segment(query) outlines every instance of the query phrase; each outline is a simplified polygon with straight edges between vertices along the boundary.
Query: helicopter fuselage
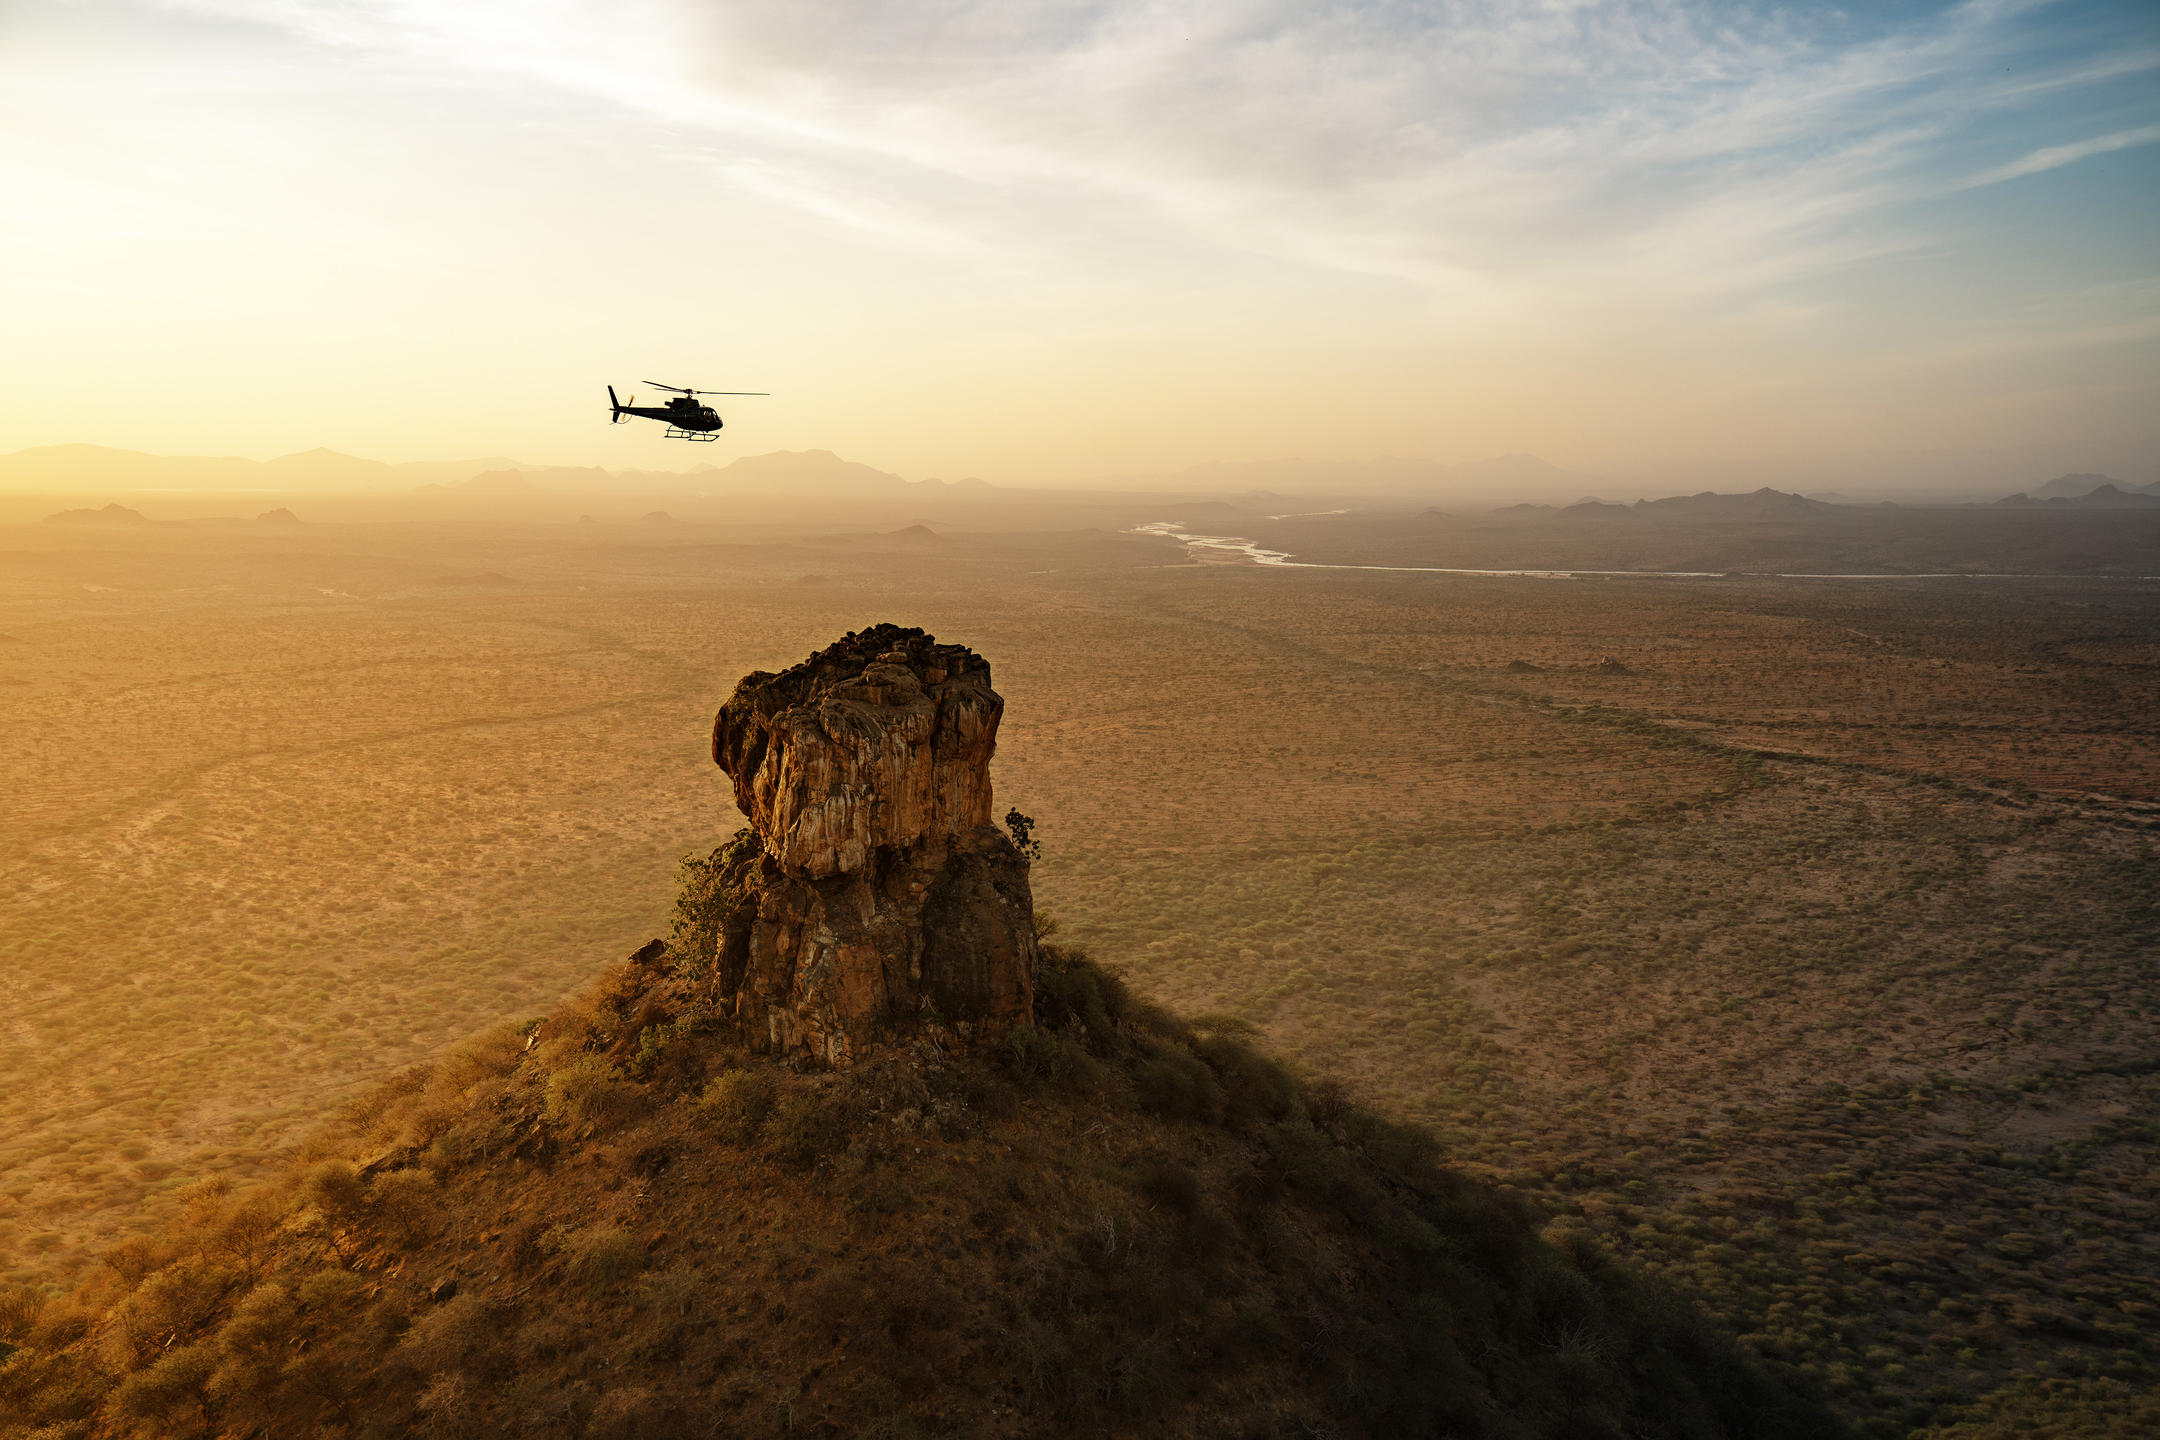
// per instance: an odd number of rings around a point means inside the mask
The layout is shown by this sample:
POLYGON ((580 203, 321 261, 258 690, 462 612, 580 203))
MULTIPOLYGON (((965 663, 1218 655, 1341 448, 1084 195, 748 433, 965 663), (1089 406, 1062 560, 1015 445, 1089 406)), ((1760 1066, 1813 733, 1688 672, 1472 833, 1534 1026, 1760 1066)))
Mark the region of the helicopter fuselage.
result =
POLYGON ((669 426, 666 437, 694 441, 714 441, 724 422, 714 409, 699 402, 696 397, 702 394, 763 395, 767 392, 703 391, 648 382, 663 391, 679 391, 663 405, 642 407, 622 403, 611 384, 608 388, 611 423, 618 423, 630 416, 660 420, 669 426))
POLYGON ((679 429, 704 433, 716 431, 723 428, 723 421, 713 408, 684 400, 677 400, 665 406, 652 407, 620 406, 615 413, 661 420, 679 429))

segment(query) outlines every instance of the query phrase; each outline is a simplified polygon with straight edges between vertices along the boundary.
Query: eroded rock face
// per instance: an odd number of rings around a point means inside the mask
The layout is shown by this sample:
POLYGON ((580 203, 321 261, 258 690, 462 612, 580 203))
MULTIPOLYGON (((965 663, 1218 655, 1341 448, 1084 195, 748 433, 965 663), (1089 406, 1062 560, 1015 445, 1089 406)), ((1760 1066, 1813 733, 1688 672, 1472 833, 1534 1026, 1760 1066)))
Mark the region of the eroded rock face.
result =
POLYGON ((779 675, 756 672, 743 678, 715 721, 712 755, 734 783, 738 806, 753 823, 729 849, 722 883, 731 900, 717 959, 716 982, 754 1038, 839 1063, 878 1039, 926 1028, 970 1045, 991 1045, 1032 1016, 1032 978, 1038 961, 1026 860, 993 822, 988 768, 1003 707, 983 658, 914 629, 882 625, 849 636, 779 675))

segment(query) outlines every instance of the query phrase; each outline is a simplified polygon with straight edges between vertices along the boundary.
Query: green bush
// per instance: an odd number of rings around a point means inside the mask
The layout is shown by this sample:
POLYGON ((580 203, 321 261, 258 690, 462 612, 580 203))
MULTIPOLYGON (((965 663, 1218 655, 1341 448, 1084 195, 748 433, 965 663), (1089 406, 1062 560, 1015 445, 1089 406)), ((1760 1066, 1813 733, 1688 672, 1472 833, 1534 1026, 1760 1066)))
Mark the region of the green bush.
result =
POLYGON ((726 918, 737 898, 729 881, 730 874, 751 861, 762 847, 754 831, 746 828, 704 857, 686 856, 678 866, 679 886, 668 943, 669 958, 686 979, 704 979, 717 963, 726 918))
POLYGON ((549 1076, 546 1087, 546 1116, 550 1120, 573 1129, 603 1126, 621 1118, 633 1107, 635 1092, 614 1066, 601 1056, 582 1056, 568 1062, 549 1076))

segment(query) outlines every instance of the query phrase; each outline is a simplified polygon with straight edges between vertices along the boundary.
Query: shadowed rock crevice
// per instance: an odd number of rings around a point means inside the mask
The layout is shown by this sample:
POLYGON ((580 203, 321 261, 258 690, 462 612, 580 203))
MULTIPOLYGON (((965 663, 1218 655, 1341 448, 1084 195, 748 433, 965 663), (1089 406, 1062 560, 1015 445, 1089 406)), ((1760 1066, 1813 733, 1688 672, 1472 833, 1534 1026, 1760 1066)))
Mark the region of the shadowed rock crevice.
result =
POLYGON ((746 675, 716 717, 711 748, 750 824, 727 849, 719 879, 727 902, 714 977, 722 997, 755 1042, 843 1064, 871 1042, 920 1030, 971 1048, 996 1043, 1011 1026, 1032 1019, 1032 978, 1039 963, 1026 859, 993 823, 989 769, 1003 707, 983 658, 915 629, 886 624, 852 634, 784 672, 746 675))

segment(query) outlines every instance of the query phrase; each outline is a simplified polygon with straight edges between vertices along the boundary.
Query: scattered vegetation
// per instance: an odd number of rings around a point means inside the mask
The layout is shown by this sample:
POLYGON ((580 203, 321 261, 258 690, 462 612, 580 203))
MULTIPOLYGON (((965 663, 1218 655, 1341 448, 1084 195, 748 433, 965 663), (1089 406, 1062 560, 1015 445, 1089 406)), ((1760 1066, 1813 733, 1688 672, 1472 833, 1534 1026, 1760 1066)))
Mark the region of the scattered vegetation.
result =
MULTIPOLYGON (((135 1285, 173 1263, 165 1243, 238 1194, 279 1196, 279 1218, 420 1253, 460 1241, 461 1175, 515 1164, 515 1128, 471 1123, 450 1047, 480 1026, 528 1021, 667 914, 667 862, 730 831, 722 781, 682 733, 742 671, 784 663, 891 603, 992 655, 1009 700, 998 780, 1061 836, 1033 876, 1072 941, 1119 963, 1140 991, 1202 1018, 1175 1044, 1123 1011, 1111 1029, 1200 1058, 1221 1099, 1172 1053, 1111 1051, 1087 1022, 1014 1038, 1010 1060, 964 1087, 962 1130, 1071 1087, 1142 1111, 1146 1124, 1209 1133, 1239 1125, 1227 1041, 1336 1073, 1375 1111, 1436 1133, 1445 1163, 1680 1292, 1764 1355, 1809 1372, 1860 1430, 1886 1437, 1960 1425, 2129 1434, 2155 1384, 2151 1326, 2154 1123, 2152 966, 2160 672, 2150 586, 2037 581, 2001 586, 1516 581, 1143 568, 1104 539, 956 541, 934 567, 836 542, 823 551, 496 532, 327 526, 243 544, 171 526, 108 534, 32 526, 0 574, 0 690, 13 742, 0 931, 12 1011, 0 1048, 0 1348, 81 1325, 95 1284, 135 1285), (376 1084, 344 1122, 380 1141, 285 1167, 323 1113, 376 1084), (359 1204, 298 1198, 307 1168, 340 1157, 359 1179, 359 1204), (513 573, 519 584, 445 592, 443 571, 513 573)), ((763 1130, 793 1075, 775 1075, 768 1105, 674 1105, 730 1068, 687 1009, 617 1050, 610 1030, 506 1029, 466 1074, 531 1074, 518 1112, 574 1152, 693 1116, 788 1196, 855 1165, 850 1152, 784 1163, 763 1130), (627 1109, 546 1121, 545 1075, 580 1055, 614 1066, 627 1109)), ((195 1269, 237 1305, 288 1241, 249 1222, 195 1269)), ((601 1220, 596 1204, 494 1242, 528 1276, 564 1264, 549 1234, 601 1220)), ((593 1376, 588 1425, 638 1426, 668 1403, 593 1376)), ((905 1216, 915 1182, 884 1163, 865 1170, 848 1215, 905 1216)), ((447 1434, 482 1381, 448 1377, 426 1415, 447 1434)), ((618 1291, 640 1295, 680 1270, 665 1246, 618 1291)), ((1210 1168, 1169 1154, 1201 1183, 1195 1244, 1209 1233, 1210 1168)), ((692 1321, 641 1309, 653 1346, 692 1321)), ((1262 1306, 1240 1334, 1263 1346, 1282 1316, 1262 1306)), ((1138 1359, 1135 1395, 1166 1373, 1138 1359)), ((1136 1188, 1143 1215, 1180 1213, 1136 1188)), ((303 1277, 279 1280, 304 1318, 303 1277)))
POLYGON ((1036 1024, 989 1057, 947 1057, 928 1045, 877 1053, 848 1073, 808 1071, 739 1050, 727 1026, 708 1022, 681 1034, 695 1074, 634 1081, 601 1063, 697 1003, 698 976, 645 965, 621 966, 535 1033, 584 1037, 575 1047, 477 1045, 463 1062, 408 1074, 354 1106, 286 1175, 256 1188, 206 1187, 179 1226, 93 1268, 71 1294, 12 1297, 7 1315, 22 1348, 0 1372, 0 1436, 184 1436, 254 1427, 274 1433, 626 1435, 794 1433, 809 1415, 833 1433, 1064 1434, 1211 1428, 1237 1434, 1827 1436, 1839 1427, 1806 1384, 1751 1354, 1667 1286, 1621 1263, 1583 1231, 1539 1233, 1530 1213, 1497 1190, 1436 1164, 1430 1137, 1299 1081, 1225 1020, 1203 1030, 1137 1000, 1117 976, 1051 941, 1036 1024), (573 1102, 598 1085, 632 1097, 595 1109, 573 1102))

